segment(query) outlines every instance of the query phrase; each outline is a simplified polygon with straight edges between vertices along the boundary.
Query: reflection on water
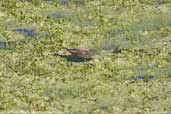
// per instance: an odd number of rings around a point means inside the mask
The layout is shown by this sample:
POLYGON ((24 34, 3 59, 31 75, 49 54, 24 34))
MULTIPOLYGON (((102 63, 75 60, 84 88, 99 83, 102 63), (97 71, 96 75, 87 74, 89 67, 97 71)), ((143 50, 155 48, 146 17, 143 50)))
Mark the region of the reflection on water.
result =
POLYGON ((149 75, 145 76, 147 75, 139 75, 133 78, 134 81, 142 80, 145 81, 156 80, 158 78, 155 76, 151 75, 147 76, 149 75))
POLYGON ((159 68, 154 70, 155 74, 156 75, 162 77, 164 76, 171 77, 171 67, 166 67, 164 68, 159 68))
POLYGON ((170 22, 171 16, 163 15, 152 14, 147 16, 147 15, 144 14, 144 16, 137 17, 137 20, 139 21, 133 21, 128 24, 130 25, 120 26, 115 26, 114 28, 110 28, 112 29, 106 31, 105 39, 106 39, 103 45, 107 45, 107 46, 112 48, 113 47, 116 45, 120 47, 122 49, 144 49, 149 49, 160 48, 163 46, 158 44, 162 43, 160 41, 162 36, 160 36, 160 30, 162 28, 170 27, 171 25, 171 20, 170 22), (151 34, 154 33, 155 33, 155 35, 151 34), (159 32, 157 32, 158 30, 159 32))
POLYGON ((11 31, 17 32, 23 34, 28 37, 33 37, 35 33, 34 34, 34 29, 29 29, 23 28, 25 29, 14 29, 11 31))
POLYGON ((69 4, 69 0, 60 0, 60 4, 63 5, 68 5, 69 4))
POLYGON ((75 24, 82 27, 92 27, 97 25, 97 22, 96 22, 92 20, 84 20, 76 19, 72 19, 74 23, 75 24))
POLYGON ((14 49, 16 46, 16 41, 0 41, 0 49, 14 49))
POLYGON ((136 67, 135 72, 135 76, 132 78, 130 79, 136 81, 140 80, 147 81, 154 80, 162 78, 170 77, 171 75, 171 67, 156 68, 155 65, 141 65, 138 67, 136 67))
POLYGON ((125 31, 121 29, 112 29, 108 31, 107 31, 106 35, 108 38, 113 37, 117 35, 123 34, 125 31))
POLYGON ((84 5, 85 1, 86 0, 74 0, 73 3, 78 6, 84 5))
POLYGON ((4 41, 0 41, 0 48, 5 48, 6 46, 6 42, 4 41))
POLYGON ((75 4, 76 6, 80 6, 84 5, 85 1, 86 0, 60 0, 56 1, 52 0, 43 0, 46 1, 48 4, 57 3, 60 5, 67 6, 70 4, 75 4))
POLYGON ((63 5, 69 5, 69 3, 73 3, 77 6, 85 5, 84 4, 85 0, 71 0, 73 1, 69 0, 60 0, 60 4, 63 5))
POLYGON ((68 19, 73 15, 69 12, 63 11, 61 10, 57 10, 59 11, 46 11, 42 13, 48 17, 50 17, 55 20, 64 19, 68 19))
POLYGON ((56 10, 52 9, 52 10, 43 11, 42 14, 48 18, 50 18, 56 21, 58 21, 62 19, 63 20, 68 20, 74 24, 77 25, 81 27, 96 27, 99 23, 98 24, 97 20, 90 19, 84 18, 84 19, 79 16, 76 12, 74 13, 70 11, 60 10, 56 10))
POLYGON ((18 29, 9 29, 12 30, 14 32, 15 32, 25 35, 27 39, 21 39, 23 40, 19 39, 21 40, 10 41, 4 40, 0 40, 0 49, 6 50, 7 49, 15 49, 17 45, 21 45, 25 44, 28 40, 30 40, 35 37, 36 38, 46 38, 50 35, 49 34, 48 32, 41 31, 43 32, 36 33, 34 29, 30 29, 24 28, 25 29, 21 28, 16 28, 18 29))
POLYGON ((132 31, 130 32, 135 32, 150 31, 154 31, 158 30, 162 27, 166 27, 171 25, 170 18, 171 20, 171 17, 166 15, 160 14, 162 15, 152 14, 154 15, 150 15, 148 16, 144 15, 144 17, 138 19, 140 20, 138 22, 134 22, 134 20, 128 27, 127 25, 127 30, 132 31))
POLYGON ((105 39, 105 40, 102 44, 101 46, 103 50, 104 49, 106 51, 120 52, 122 49, 133 49, 135 46, 132 44, 133 43, 126 38, 120 37, 117 38, 105 39))
POLYGON ((159 47, 157 48, 161 47, 157 44, 160 42, 156 39, 146 36, 144 36, 139 33, 128 33, 131 35, 129 36, 120 31, 119 31, 115 34, 117 36, 111 36, 110 37, 111 33, 107 33, 109 37, 107 37, 103 43, 103 47, 105 45, 109 47, 112 47, 117 46, 121 49, 131 49, 142 50, 140 49, 146 50, 153 49, 159 47), (117 35, 117 33, 119 34, 121 35, 117 35))
POLYGON ((119 53, 121 53, 122 50, 119 46, 115 45, 104 45, 103 44, 102 49, 108 52, 119 53))
POLYGON ((159 77, 153 73, 155 72, 152 73, 152 72, 154 69, 155 65, 143 64, 145 65, 140 65, 136 67, 135 68, 135 75, 132 79, 135 81, 141 80, 146 81, 155 80, 159 77))
POLYGON ((108 105, 103 104, 99 106, 99 109, 103 111, 108 112, 110 110, 110 106, 108 105))

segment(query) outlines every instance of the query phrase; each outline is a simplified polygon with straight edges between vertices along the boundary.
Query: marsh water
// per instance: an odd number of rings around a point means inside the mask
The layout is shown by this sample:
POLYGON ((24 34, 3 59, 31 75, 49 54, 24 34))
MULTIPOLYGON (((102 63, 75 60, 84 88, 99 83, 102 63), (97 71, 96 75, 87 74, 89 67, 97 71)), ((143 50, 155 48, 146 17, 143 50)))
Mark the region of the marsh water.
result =
MULTIPOLYGON (((171 20, 170 22, 171 17, 169 14, 169 7, 166 6, 165 9, 162 9, 163 6, 158 5, 157 7, 145 7, 146 12, 137 14, 135 17, 127 19, 122 19, 117 23, 118 20, 116 20, 119 16, 126 15, 126 11, 118 11, 114 12, 112 7, 106 7, 99 10, 102 16, 100 20, 95 17, 91 19, 86 18, 86 16, 93 16, 92 13, 99 13, 94 9, 90 10, 85 4, 84 0, 79 1, 59 0, 59 8, 53 8, 45 10, 43 9, 38 12, 38 14, 48 19, 61 24, 61 25, 65 26, 65 22, 63 23, 62 21, 67 21, 74 26, 79 27, 88 31, 92 29, 92 31, 96 30, 95 34, 102 34, 102 38, 99 45, 98 43, 93 46, 99 49, 97 50, 102 50, 106 51, 106 53, 110 52, 114 52, 120 53, 124 50, 134 51, 139 52, 143 50, 145 54, 146 53, 157 50, 158 55, 160 50, 165 44, 168 50, 170 50, 170 42, 171 42, 170 38, 163 36, 159 33, 168 28, 168 30, 171 25, 171 20), (112 19, 110 27, 103 25, 103 18, 107 18, 109 22, 111 18, 112 19), (72 4, 80 10, 67 10, 72 4), (98 32, 101 28, 103 32, 98 32), (154 11, 150 13, 146 11, 154 11)), ((4 37, 0 42, 0 47, 2 51, 8 49, 14 50, 18 41, 20 45, 25 44, 25 40, 30 40, 41 34, 41 37, 47 37, 47 31, 38 31, 39 26, 35 27, 28 27, 27 29, 27 24, 20 24, 11 19, 6 20, 12 20, 12 24, 8 22, 5 25, 7 30, 15 34, 20 34, 20 37, 24 38, 17 40, 12 39, 9 41, 4 37)), ((153 71, 154 76, 171 75, 169 68, 160 68, 153 71)), ((139 70, 139 64, 135 72, 139 72, 138 76, 142 77, 147 70, 152 69, 152 67, 139 70)), ((52 5, 56 3, 50 0, 46 0, 47 4, 52 5)), ((165 35, 165 33, 162 34, 165 35)), ((31 1, 26 1, 29 2, 31 1)), ((54 33, 49 33, 52 34, 54 33)))
MULTIPOLYGON (((98 47, 100 50, 104 50, 107 52, 120 52, 120 54, 122 50, 138 50, 138 51, 142 50, 148 53, 148 51, 152 51, 157 49, 160 50, 165 42, 170 42, 170 38, 165 37, 161 38, 162 36, 157 35, 159 30, 166 28, 171 26, 171 16, 167 15, 169 9, 165 9, 164 15, 161 10, 163 10, 158 6, 157 8, 151 9, 156 13, 148 14, 138 14, 140 15, 134 18, 136 19, 128 20, 123 20, 124 25, 117 24, 119 25, 111 27, 110 27, 105 30, 104 30, 102 35, 104 36, 98 47), (147 35, 150 34, 150 33, 155 35, 147 35)), ((66 20, 70 22, 72 24, 79 27, 84 28, 88 30, 92 28, 98 29, 99 26, 102 26, 100 22, 100 20, 84 18, 84 15, 89 15, 89 11, 86 6, 85 8, 84 1, 83 0, 79 1, 60 0, 59 3, 62 7, 66 7, 66 9, 61 8, 55 9, 55 8, 48 10, 50 9, 39 11, 39 12, 44 18, 51 19, 54 21, 59 22, 62 24, 62 20, 66 20), (79 11, 75 11, 67 10, 67 8, 71 4, 75 4, 77 8, 81 10, 79 11)), ((8 26, 8 23, 6 23, 8 27, 7 30, 24 36, 24 39, 21 40, 12 41, 4 40, 4 39, 8 39, 3 36, 4 37, 0 42, 0 46, 1 50, 5 49, 14 49, 17 43, 15 42, 19 41, 24 43, 23 40, 25 39, 29 39, 30 40, 35 37, 36 34, 40 34, 41 33, 36 33, 38 28, 26 28, 28 27, 23 28, 23 26, 18 26, 12 30, 10 26, 17 25, 17 23, 13 22, 13 25, 8 26)), ((106 7, 100 12, 102 13, 104 17, 113 19, 118 16, 119 12, 121 13, 121 15, 122 15, 121 11, 118 12, 113 12, 113 9, 110 7, 106 7)), ((161 69, 156 70, 155 77, 158 73, 158 75, 165 75, 163 74, 171 75, 170 73, 170 69, 165 67, 162 71, 162 67, 161 69)), ((53 4, 53 1, 49 0, 48 0, 46 4, 53 4)), ((146 70, 139 70, 137 71, 144 72, 149 69, 147 67, 146 70)), ((41 31, 42 33, 47 35, 47 31, 41 31)), ((146 9, 150 8, 151 7, 147 7, 146 9)), ((112 23, 116 21, 114 19, 113 22, 112 23)), ((140 75, 143 74, 144 73, 140 73, 140 75)))

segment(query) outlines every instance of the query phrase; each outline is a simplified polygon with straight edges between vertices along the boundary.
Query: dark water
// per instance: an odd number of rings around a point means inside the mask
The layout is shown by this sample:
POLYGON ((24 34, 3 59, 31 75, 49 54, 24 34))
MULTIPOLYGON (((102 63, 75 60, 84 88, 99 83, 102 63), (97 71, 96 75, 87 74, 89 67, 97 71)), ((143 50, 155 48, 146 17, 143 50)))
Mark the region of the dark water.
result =
POLYGON ((81 6, 85 4, 85 0, 73 0, 73 3, 78 6, 81 6))
POLYGON ((119 38, 115 38, 111 39, 113 38, 107 39, 105 39, 105 40, 102 44, 101 46, 103 50, 111 52, 111 51, 115 52, 119 52, 124 49, 133 49, 135 46, 131 43, 132 42, 127 39, 128 38, 121 37, 117 37, 119 38))
POLYGON ((148 76, 143 75, 140 75, 136 76, 132 79, 135 81, 141 80, 145 81, 156 80, 158 78, 156 76, 150 75, 149 76, 147 75, 148 76))
POLYGON ((0 49, 12 49, 13 50, 16 46, 17 42, 16 44, 16 41, 0 41, 0 49))
POLYGON ((99 108, 101 110, 105 112, 108 112, 110 110, 110 106, 103 104, 104 105, 100 105, 99 108))
POLYGON ((22 29, 18 28, 19 29, 14 29, 11 31, 17 32, 24 35, 29 38, 33 37, 35 34, 35 30, 33 29, 25 29, 27 28, 22 29))
POLYGON ((59 5, 66 6, 67 6, 71 4, 75 4, 77 6, 81 6, 85 4, 85 0, 56 0, 58 1, 52 0, 43 0, 49 4, 51 4, 55 3, 53 4, 58 3, 59 5))
POLYGON ((17 45, 22 45, 26 43, 28 39, 29 40, 32 40, 34 38, 44 38, 49 36, 49 33, 45 31, 40 32, 36 32, 35 29, 25 28, 18 28, 14 29, 9 29, 12 31, 17 33, 22 34, 25 36, 25 39, 19 40, 10 41, 4 40, 0 40, 0 49, 4 50, 8 49, 12 50, 16 50, 15 49, 17 45))
POLYGON ((69 5, 69 0, 60 0, 60 4, 63 5, 69 5))
POLYGON ((71 3, 76 4, 74 5, 79 6, 84 5, 85 1, 86 0, 60 0, 60 5, 69 5, 71 3))
POLYGON ((61 10, 58 10, 54 11, 48 11, 42 12, 43 14, 44 15, 48 18, 52 18, 53 20, 58 21, 62 20, 64 21, 66 20, 71 22, 72 23, 73 23, 78 26, 83 27, 96 27, 98 24, 95 20, 81 19, 75 14, 71 12, 61 10))
POLYGON ((131 80, 138 81, 150 81, 159 79, 164 78, 171 77, 171 67, 165 67, 161 68, 155 67, 155 65, 150 66, 147 64, 145 65, 141 65, 135 69, 135 73, 136 75, 131 78, 131 80))
POLYGON ((62 10, 57 10, 55 11, 48 11, 42 12, 43 14, 44 15, 49 18, 49 17, 57 21, 61 19, 71 19, 72 15, 73 16, 71 12, 67 12, 62 10))
POLYGON ((77 25, 81 27, 97 27, 99 23, 95 20, 91 19, 93 20, 87 19, 80 19, 79 17, 75 16, 75 17, 71 19, 74 24, 77 25))
MULTIPOLYGON (((7 41, 5 40, 3 41, 4 40, 0 41, 0 49, 13 49, 11 50, 15 49, 15 48, 17 44, 21 44, 25 42, 24 40, 14 41, 7 41)), ((35 34, 34 29, 25 29, 27 28, 22 29, 18 28, 19 29, 12 29, 13 32, 16 32, 22 34, 26 36, 26 38, 31 39, 35 34)))
POLYGON ((115 50, 115 46, 119 46, 119 48, 124 49, 146 49, 161 48, 161 45, 159 45, 162 36, 161 35, 158 31, 160 31, 161 28, 166 28, 171 26, 171 21, 169 21, 171 18, 171 17, 166 15, 160 14, 162 15, 158 14, 148 15, 148 17, 146 13, 146 15, 138 17, 137 18, 138 21, 133 21, 128 25, 124 25, 126 26, 120 25, 114 27, 116 28, 111 28, 111 29, 106 31, 105 40, 103 43, 103 47, 104 45, 108 46, 108 49, 112 49, 113 46, 115 50), (156 33, 153 35, 149 34, 150 32, 152 33, 156 33))

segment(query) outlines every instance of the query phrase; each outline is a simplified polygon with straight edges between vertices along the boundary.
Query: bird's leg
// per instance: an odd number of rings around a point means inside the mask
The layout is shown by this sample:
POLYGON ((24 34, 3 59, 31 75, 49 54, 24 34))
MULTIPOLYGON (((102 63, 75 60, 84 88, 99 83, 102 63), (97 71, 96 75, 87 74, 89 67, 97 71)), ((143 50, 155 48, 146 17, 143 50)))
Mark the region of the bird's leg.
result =
POLYGON ((73 66, 73 62, 71 60, 70 62, 70 66, 73 66))

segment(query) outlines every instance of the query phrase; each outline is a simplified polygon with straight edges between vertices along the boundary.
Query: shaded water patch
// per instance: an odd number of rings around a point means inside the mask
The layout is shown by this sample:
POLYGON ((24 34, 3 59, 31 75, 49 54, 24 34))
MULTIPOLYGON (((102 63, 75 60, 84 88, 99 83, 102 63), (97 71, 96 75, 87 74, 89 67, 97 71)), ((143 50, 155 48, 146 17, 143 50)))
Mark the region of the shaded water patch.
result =
POLYGON ((102 49, 108 52, 119 53, 121 53, 122 49, 120 49, 120 47, 113 44, 114 45, 104 45, 103 44, 102 49))
POLYGON ((106 33, 106 37, 109 38, 119 35, 123 34, 125 32, 122 28, 118 29, 120 28, 116 28, 114 29, 108 30, 106 33))
POLYGON ((70 107, 69 110, 70 114, 91 114, 95 108, 94 104, 93 106, 92 103, 84 102, 82 102, 82 98, 78 97, 76 98, 69 99, 65 98, 63 102, 69 106, 70 107))
POLYGON ((10 50, 15 48, 17 44, 16 41, 7 41, 1 40, 0 43, 0 49, 10 49, 10 50))
POLYGON ((77 6, 81 6, 85 4, 85 0, 60 0, 56 1, 52 0, 43 0, 49 4, 56 3, 60 5, 67 6, 70 4, 75 4, 77 6))
POLYGON ((168 24, 169 26, 171 23, 168 22, 161 18, 162 17, 154 16, 156 17, 147 18, 138 22, 134 23, 133 23, 129 26, 126 28, 130 31, 135 32, 150 31, 158 30, 162 27, 166 27, 164 26, 168 24))
POLYGON ((154 70, 156 65, 154 63, 153 65, 149 64, 142 64, 144 65, 140 65, 136 67, 135 66, 134 73, 135 71, 135 75, 128 80, 131 80, 131 82, 140 81, 148 82, 149 81, 155 80, 159 78, 156 74, 155 76, 154 70))
POLYGON ((43 12, 43 16, 44 15, 49 18, 49 17, 55 20, 65 19, 69 19, 73 16, 71 12, 67 12, 62 10, 55 10, 51 11, 47 11, 43 12))
POLYGON ((171 76, 171 66, 165 66, 164 68, 164 66, 160 68, 156 66, 158 65, 157 64, 153 64, 149 65, 147 64, 145 65, 141 65, 135 69, 136 74, 139 75, 154 75, 158 77, 169 76, 171 76))
POLYGON ((80 91, 79 88, 73 85, 68 85, 60 83, 58 84, 56 85, 58 86, 51 87, 47 87, 43 93, 44 96, 49 97, 59 97, 63 99, 64 98, 75 98, 79 96, 80 95, 80 91))
POLYGON ((79 17, 79 15, 77 15, 77 14, 70 11, 60 10, 48 10, 50 11, 45 11, 41 13, 48 18, 50 18, 56 21, 64 20, 68 20, 74 24, 81 27, 96 27, 99 23, 95 20, 84 18, 79 17))
POLYGON ((44 1, 48 4, 50 5, 53 4, 53 0, 42 0, 44 1))
POLYGON ((114 98, 112 96, 108 95, 100 95, 102 96, 98 96, 96 97, 96 101, 97 105, 96 108, 104 112, 108 112, 108 113, 112 111, 112 108, 114 104, 114 98))
POLYGON ((156 75, 160 77, 165 77, 163 76, 167 77, 171 77, 171 67, 165 67, 163 68, 158 68, 154 70, 155 74, 156 75))
POLYGON ((154 5, 159 5, 169 3, 171 3, 171 1, 167 0, 156 0, 152 1, 146 0, 141 1, 139 2, 143 4, 154 5))
POLYGON ((100 110, 105 112, 109 112, 110 110, 110 106, 105 104, 101 104, 99 107, 100 110))
POLYGON ((81 6, 85 4, 85 0, 73 0, 73 3, 78 6, 81 6))
POLYGON ((151 65, 145 64, 147 65, 141 65, 135 69, 135 77, 134 75, 131 79, 130 77, 130 80, 135 81, 144 81, 146 82, 159 79, 164 78, 171 77, 171 67, 165 67, 159 68, 155 66, 157 65, 151 65))
POLYGON ((156 80, 158 78, 156 76, 150 75, 139 75, 137 76, 133 77, 135 78, 131 78, 135 81, 139 81, 140 80, 145 81, 156 80))
POLYGON ((75 24, 82 27, 93 27, 97 26, 97 22, 96 22, 92 20, 81 20, 77 18, 76 19, 72 19, 74 23, 75 24))
POLYGON ((109 30, 108 35, 110 32, 110 36, 109 37, 115 36, 117 34, 124 34, 126 32, 133 32, 140 33, 146 31, 156 31, 161 30, 159 29, 163 27, 167 27, 171 26, 171 22, 170 21, 171 17, 170 15, 162 14, 144 14, 137 17, 136 21, 132 21, 128 23, 130 24, 124 26, 122 25, 121 25, 118 27, 111 30, 109 30))
POLYGON ((63 5, 69 5, 69 0, 60 0, 60 4, 63 5))
POLYGON ((71 3, 76 4, 74 5, 79 6, 84 5, 85 1, 86 0, 61 0, 59 1, 60 5, 69 5, 71 3))
POLYGON ((133 32, 131 33, 124 34, 120 35, 117 35, 113 37, 109 37, 104 40, 104 42, 102 42, 102 47, 106 47, 104 48, 112 50, 112 47, 115 51, 115 47, 119 47, 121 49, 131 49, 142 50, 159 49, 163 46, 161 42, 161 39, 160 41, 157 35, 155 36, 157 37, 143 35, 138 33, 133 32))
MULTIPOLYGON (((28 41, 32 40, 33 38, 39 40, 41 38, 46 38, 50 35, 49 34, 48 32, 41 31, 43 32, 36 32, 35 29, 19 28, 14 29, 16 27, 12 28, 9 28, 9 30, 15 32, 19 34, 21 34, 25 36, 25 38, 24 38, 21 36, 22 39, 15 39, 15 38, 19 38, 18 37, 16 34, 13 34, 17 36, 13 36, 16 37, 13 39, 15 40, 0 40, 0 49, 2 49, 2 51, 5 50, 15 50, 17 46, 21 46, 28 43, 28 41)), ((6 39, 8 38, 3 38, 6 39)))
POLYGON ((34 36, 35 34, 35 33, 34 29, 25 29, 27 28, 22 29, 18 28, 19 29, 14 29, 11 31, 17 32, 26 36, 29 37, 29 38, 34 36))
POLYGON ((11 29, 12 31, 17 33, 22 34, 28 38, 29 39, 31 39, 35 37, 48 37, 50 33, 46 31, 39 31, 39 32, 34 29, 30 28, 21 28, 17 27, 19 28, 16 28, 12 29, 14 28, 11 29))
MULTIPOLYGON (((152 14, 146 15, 148 14, 142 14, 144 15, 140 15, 134 23, 134 21, 129 22, 129 24, 124 26, 122 25, 115 26, 115 27, 111 29, 106 31, 105 40, 103 45, 107 45, 108 47, 112 47, 115 45, 119 46, 121 48, 131 48, 142 49, 146 49, 161 48, 161 46, 158 46, 160 38, 163 37, 161 32, 161 28, 166 28, 171 26, 171 20, 170 22, 171 17, 170 15, 162 14, 152 14)), ((127 20, 126 23, 128 23, 127 20)))
POLYGON ((103 50, 111 52, 111 51, 115 51, 113 52, 117 53, 121 52, 122 49, 133 49, 134 47, 135 46, 131 43, 132 42, 127 39, 127 38, 120 37, 116 38, 105 39, 104 43, 103 41, 101 46, 103 50))

